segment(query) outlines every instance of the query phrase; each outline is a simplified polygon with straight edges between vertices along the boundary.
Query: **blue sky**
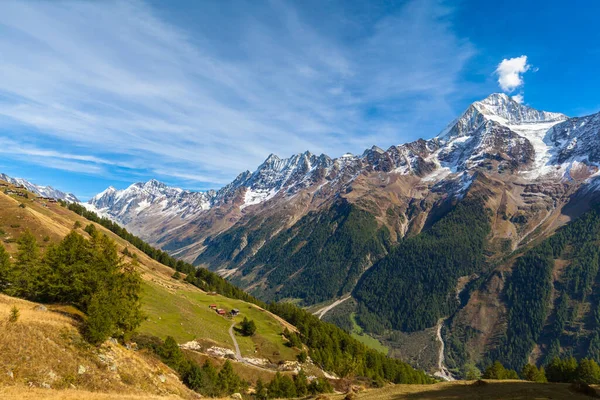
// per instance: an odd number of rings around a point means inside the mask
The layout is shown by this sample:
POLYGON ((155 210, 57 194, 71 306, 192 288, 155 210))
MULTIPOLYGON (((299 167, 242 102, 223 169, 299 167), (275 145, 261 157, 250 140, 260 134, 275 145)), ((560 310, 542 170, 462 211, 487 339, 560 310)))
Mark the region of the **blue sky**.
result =
POLYGON ((383 148, 421 138, 433 137, 473 101, 503 90, 535 108, 576 116, 600 111, 600 32, 595 25, 600 6, 594 1, 505 1, 501 2, 416 0, 408 1, 239 1, 16 1, 0 1, 0 172, 72 192, 85 199, 111 185, 122 188, 133 182, 156 178, 169 184, 196 190, 221 187, 245 169, 253 170, 272 152, 284 157, 307 150, 335 157, 347 152, 358 153, 375 144, 383 148))

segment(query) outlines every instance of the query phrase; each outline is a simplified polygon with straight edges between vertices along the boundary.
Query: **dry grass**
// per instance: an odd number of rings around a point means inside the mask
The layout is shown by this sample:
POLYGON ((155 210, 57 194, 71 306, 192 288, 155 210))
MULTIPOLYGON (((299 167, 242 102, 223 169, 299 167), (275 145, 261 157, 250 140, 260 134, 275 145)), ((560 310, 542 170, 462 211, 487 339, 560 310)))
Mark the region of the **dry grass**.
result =
MULTIPOLYGON (((91 346, 82 339, 77 328, 77 323, 73 318, 50 310, 44 311, 37 309, 35 303, 0 295, 0 378, 1 398, 18 395, 22 398, 43 398, 38 393, 49 393, 50 398, 86 398, 77 396, 78 391, 97 392, 99 397, 104 393, 117 393, 121 396, 129 395, 147 398, 151 396, 176 396, 180 398, 196 398, 195 394, 185 387, 171 370, 153 357, 142 352, 134 352, 114 343, 106 343, 99 348, 91 346), (14 305, 19 309, 19 319, 15 322, 8 322, 9 312, 14 305), (62 389, 57 391, 50 389, 62 389)), ((61 312, 69 311, 62 307, 61 312)))
MULTIPOLYGON (((545 384, 521 381, 486 381, 480 384, 476 384, 472 381, 459 381, 457 382, 446 382, 433 385, 393 385, 381 389, 369 390, 354 395, 353 399, 358 400, 410 400, 414 399, 427 400, 498 400, 502 399, 521 400, 542 400, 546 399, 561 400, 578 400, 590 399, 590 397, 571 391, 568 384, 561 384, 549 383, 545 384)), ((345 395, 332 395, 327 398, 334 400, 344 399, 345 395)))
POLYGON ((0 388, 0 398, 7 400, 36 400, 40 399, 53 400, 81 400, 83 399, 90 400, 154 400, 181 399, 181 397, 173 395, 164 396, 146 395, 136 395, 116 393, 101 393, 82 390, 76 390, 72 389, 59 391, 50 389, 27 388, 21 387, 10 387, 6 388, 0 388))

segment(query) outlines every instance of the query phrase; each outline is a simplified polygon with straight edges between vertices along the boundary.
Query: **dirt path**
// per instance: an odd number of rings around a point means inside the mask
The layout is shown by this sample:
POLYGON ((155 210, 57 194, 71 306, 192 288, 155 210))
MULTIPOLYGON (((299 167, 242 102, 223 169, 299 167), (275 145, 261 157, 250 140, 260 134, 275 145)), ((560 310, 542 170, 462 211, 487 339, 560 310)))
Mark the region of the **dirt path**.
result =
POLYGON ((234 334, 233 329, 234 328, 236 324, 234 323, 230 326, 229 330, 229 334, 233 342, 235 349, 235 353, 236 359, 238 362, 247 363, 242 356, 241 353, 238 342, 237 341, 234 334))
POLYGON ((321 320, 323 316, 337 306, 347 300, 352 296, 348 295, 336 301, 329 305, 318 310, 313 314, 317 316, 321 320))
POLYGON ((445 349, 445 345, 442 336, 441 332, 443 324, 445 320, 444 318, 439 318, 437 326, 437 339, 440 343, 440 348, 438 358, 438 371, 434 373, 434 376, 438 377, 447 381, 454 381, 455 379, 450 373, 448 369, 444 365, 445 357, 444 353, 445 349))

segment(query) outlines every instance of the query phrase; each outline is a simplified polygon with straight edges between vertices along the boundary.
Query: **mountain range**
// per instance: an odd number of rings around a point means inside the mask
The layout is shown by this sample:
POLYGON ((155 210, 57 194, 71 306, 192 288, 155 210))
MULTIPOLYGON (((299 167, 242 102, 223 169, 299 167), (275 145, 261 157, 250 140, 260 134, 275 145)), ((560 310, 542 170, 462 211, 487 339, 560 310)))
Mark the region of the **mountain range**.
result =
POLYGON ((57 199, 58 200, 64 200, 70 202, 75 202, 79 203, 80 201, 74 194, 70 193, 66 193, 56 189, 50 186, 42 186, 34 184, 22 178, 13 178, 5 174, 0 173, 0 180, 8 182, 14 185, 21 186, 39 196, 57 199))
MULTIPOLYGON (((175 256, 217 272, 263 300, 289 300, 321 312, 319 316, 355 333, 364 331, 386 348, 389 354, 410 360, 416 366, 441 372, 448 366, 454 376, 462 376, 467 364, 483 365, 494 357, 517 369, 526 361, 541 363, 551 354, 589 356, 595 328, 591 321, 597 297, 578 295, 583 277, 563 272, 579 265, 575 238, 564 233, 586 228, 574 224, 586 217, 594 221, 600 158, 600 114, 571 118, 559 113, 542 111, 520 104, 502 93, 473 103, 437 136, 383 149, 374 146, 359 155, 346 154, 337 158, 307 152, 283 159, 271 154, 254 172, 246 171, 219 191, 195 192, 169 187, 155 180, 134 184, 125 190, 108 189, 92 198, 86 206, 120 223, 134 233, 175 256), (519 295, 519 265, 528 253, 536 251, 557 233, 568 238, 562 248, 547 256, 552 265, 539 281, 546 282, 538 296, 546 301, 533 311, 528 298, 519 295), (569 323, 554 331, 556 301, 568 295, 569 323), (446 344, 440 354, 429 344, 437 338, 446 344), (525 334, 517 328, 532 323, 536 330, 525 334)), ((585 277, 595 289, 596 275, 585 277)), ((595 239, 590 237, 587 243, 592 247, 595 239)))
MULTIPOLYGON (((194 261, 204 250, 203 240, 221 233, 233 226, 243 224, 253 216, 272 214, 275 207, 289 216, 281 226, 288 227, 310 211, 324 207, 337 198, 346 198, 352 203, 361 202, 374 195, 387 197, 389 203, 403 203, 445 192, 454 199, 465 193, 479 173, 500 175, 520 186, 538 182, 548 186, 565 183, 585 183, 595 176, 600 155, 596 138, 600 123, 600 114, 579 118, 569 118, 563 114, 541 111, 520 104, 503 94, 492 94, 487 98, 472 105, 436 137, 391 147, 385 151, 375 146, 358 156, 349 154, 333 159, 323 154, 318 156, 307 152, 282 159, 272 153, 254 172, 245 171, 229 184, 217 191, 195 192, 169 187, 155 180, 134 184, 122 191, 110 187, 87 202, 102 214, 109 216, 152 243, 159 244, 189 261, 194 261)), ((391 229, 403 236, 411 224, 407 222, 391 229)), ((523 240, 515 232, 514 241, 523 240)))

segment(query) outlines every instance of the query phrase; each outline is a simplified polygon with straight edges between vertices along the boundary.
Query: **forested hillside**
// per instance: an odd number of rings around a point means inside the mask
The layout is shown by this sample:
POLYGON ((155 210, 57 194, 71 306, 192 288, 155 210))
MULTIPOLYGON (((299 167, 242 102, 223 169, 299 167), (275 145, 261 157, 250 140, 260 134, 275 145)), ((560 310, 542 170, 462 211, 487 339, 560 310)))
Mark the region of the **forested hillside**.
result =
POLYGON ((207 249, 196 262, 208 262, 210 258, 218 254, 223 263, 230 258, 233 266, 241 264, 242 276, 253 274, 253 281, 265 280, 265 285, 256 291, 263 299, 283 299, 288 298, 299 299, 305 304, 313 304, 350 292, 363 272, 372 262, 386 254, 389 243, 389 233, 386 227, 380 227, 373 215, 343 200, 339 200, 326 210, 318 212, 311 212, 291 227, 270 239, 264 235, 268 221, 257 230, 249 231, 243 227, 206 242, 207 249), (243 235, 247 235, 247 244, 236 256, 232 254, 243 235), (257 242, 263 243, 266 242, 253 257, 251 251, 257 242))
POLYGON ((377 331, 383 328, 390 328, 406 331, 417 331, 435 325, 438 319, 452 314, 457 308, 459 304, 456 298, 456 288, 458 278, 481 270, 486 239, 490 229, 488 212, 484 206, 483 199, 473 198, 458 203, 454 209, 430 228, 419 235, 404 240, 385 257, 365 273, 353 293, 360 306, 359 320, 370 331, 377 331))
POLYGON ((600 341, 598 335, 600 328, 600 282, 598 273, 599 269, 600 239, 600 214, 597 207, 558 231, 551 237, 529 251, 523 256, 517 259, 511 276, 506 287, 505 294, 509 309, 508 328, 499 346, 489 357, 498 359, 508 366, 519 369, 527 361, 535 345, 540 346, 543 350, 544 356, 537 360, 538 364, 545 364, 557 356, 572 355, 578 358, 588 357, 600 363, 600 341))

